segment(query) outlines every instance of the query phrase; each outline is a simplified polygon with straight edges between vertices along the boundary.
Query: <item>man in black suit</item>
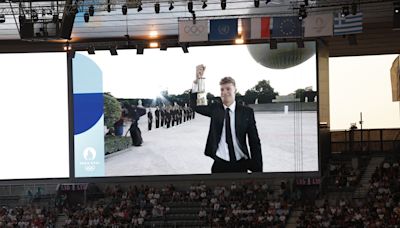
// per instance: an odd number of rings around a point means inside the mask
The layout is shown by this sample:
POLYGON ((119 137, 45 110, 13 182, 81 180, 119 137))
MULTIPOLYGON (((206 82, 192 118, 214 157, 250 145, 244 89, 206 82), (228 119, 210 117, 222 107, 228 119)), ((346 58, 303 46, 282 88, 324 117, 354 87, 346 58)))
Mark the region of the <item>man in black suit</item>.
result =
POLYGON ((156 128, 159 128, 160 122, 160 111, 158 106, 157 105, 155 112, 155 122, 156 128))
POLYGON ((191 93, 191 105, 194 109, 198 113, 211 118, 210 126, 205 151, 205 155, 215 159, 211 169, 212 173, 233 172, 248 172, 248 170, 255 172, 262 172, 263 166, 260 140, 258 134, 253 109, 242 105, 235 101, 236 89, 236 85, 234 79, 230 77, 221 78, 220 85, 222 104, 217 102, 207 105, 197 105, 196 101, 197 97, 197 93, 191 93), (248 149, 246 141, 246 135, 248 139, 250 150, 248 149))

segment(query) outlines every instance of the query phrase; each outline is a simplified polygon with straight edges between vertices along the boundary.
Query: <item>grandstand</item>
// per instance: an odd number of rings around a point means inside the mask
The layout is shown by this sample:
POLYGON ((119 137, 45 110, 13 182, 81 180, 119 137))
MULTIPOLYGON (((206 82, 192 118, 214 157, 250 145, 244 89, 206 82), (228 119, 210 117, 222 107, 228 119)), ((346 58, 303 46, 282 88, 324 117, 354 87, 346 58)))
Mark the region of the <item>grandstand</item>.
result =
MULTIPOLYGON (((242 0, 125 0, 76 0, 28 0, 16 1, 0 1, 0 93, 1 101, 0 126, 4 127, 0 147, 0 227, 215 227, 400 227, 400 122, 398 109, 400 77, 400 2, 396 0, 291 1, 287 0, 258 1, 242 0), (203 154, 209 127, 208 119, 193 111, 190 102, 195 66, 205 63, 208 93, 205 98, 211 104, 219 103, 219 78, 231 74, 237 81, 236 102, 254 111, 261 142, 263 168, 261 172, 231 173, 212 173, 211 165, 218 157, 208 157, 203 154), (350 86, 356 91, 363 91, 368 97, 367 108, 360 111, 353 99, 359 92, 348 91, 345 82, 336 88, 333 59, 345 59, 347 79, 383 69, 388 75, 378 75, 388 81, 383 88, 369 77, 350 86), (388 57, 383 68, 378 59, 372 64, 352 64, 352 59, 367 56, 388 57), (167 124, 158 126, 156 110, 162 110, 172 116, 167 124), (338 115, 350 113, 354 116, 344 118, 346 128, 333 128, 338 115), (134 144, 135 122, 143 141, 138 145, 134 144), (145 109, 145 116, 133 118, 132 111, 139 107, 145 109), (350 20, 350 33, 337 28, 346 19, 350 20), (373 100, 379 94, 392 94, 391 100, 373 100), (336 98, 349 105, 345 110, 335 106, 336 98), (129 88, 143 93, 139 95, 123 94, 129 88), (188 22, 195 30, 196 36, 184 29, 188 22), (214 24, 222 21, 226 27, 215 30, 214 24), (283 32, 287 20, 295 27, 283 32), (384 102, 392 104, 390 111, 383 106, 384 102), (374 85, 376 90, 370 91, 367 82, 374 85), (379 124, 370 124, 375 117, 379 124), (231 53, 246 53, 238 57, 231 53), (124 79, 133 78, 135 83, 124 79), (215 31, 226 33, 216 35, 215 31)), ((239 120, 234 127, 239 129, 246 120, 239 120)))

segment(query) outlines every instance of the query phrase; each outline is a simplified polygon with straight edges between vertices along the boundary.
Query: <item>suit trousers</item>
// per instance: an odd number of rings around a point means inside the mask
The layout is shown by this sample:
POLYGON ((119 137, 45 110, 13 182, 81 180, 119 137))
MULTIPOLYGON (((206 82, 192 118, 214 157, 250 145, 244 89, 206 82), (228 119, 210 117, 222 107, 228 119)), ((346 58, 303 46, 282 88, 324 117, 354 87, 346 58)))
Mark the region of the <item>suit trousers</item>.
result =
POLYGON ((232 162, 226 161, 217 157, 216 157, 212 166, 211 172, 214 173, 225 173, 236 172, 247 173, 248 167, 248 160, 244 159, 238 160, 240 161, 232 162))

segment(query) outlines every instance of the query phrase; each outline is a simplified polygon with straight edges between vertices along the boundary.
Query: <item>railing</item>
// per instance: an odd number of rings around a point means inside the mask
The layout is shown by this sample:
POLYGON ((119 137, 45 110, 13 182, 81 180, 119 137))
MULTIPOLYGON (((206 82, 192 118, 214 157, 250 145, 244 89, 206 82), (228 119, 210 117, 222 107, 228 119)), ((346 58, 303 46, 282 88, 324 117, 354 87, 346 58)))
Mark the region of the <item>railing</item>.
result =
POLYGON ((359 152, 376 153, 392 153, 400 151, 400 129, 365 129, 363 130, 356 130, 334 131, 330 131, 331 145, 331 150, 332 154, 339 153, 359 152))
POLYGON ((41 183, 36 183, 34 184, 6 184, 0 185, 0 197, 3 196, 27 196, 28 191, 31 191, 32 195, 35 195, 38 191, 39 188, 40 194, 44 195, 51 194, 55 194, 57 184, 41 183))

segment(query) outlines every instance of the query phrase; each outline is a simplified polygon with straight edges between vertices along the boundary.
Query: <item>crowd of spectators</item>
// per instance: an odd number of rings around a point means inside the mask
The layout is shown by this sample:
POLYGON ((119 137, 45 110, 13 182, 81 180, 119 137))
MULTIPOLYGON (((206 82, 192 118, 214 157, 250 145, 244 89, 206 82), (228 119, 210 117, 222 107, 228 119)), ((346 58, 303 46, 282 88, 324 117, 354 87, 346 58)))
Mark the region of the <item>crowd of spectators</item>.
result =
POLYGON ((350 165, 346 163, 337 163, 335 164, 330 164, 330 167, 329 174, 333 182, 335 187, 340 189, 343 188, 353 187, 357 186, 358 183, 360 179, 360 171, 359 169, 355 169, 350 165))
POLYGON ((56 210, 32 205, 22 207, 7 207, 3 206, 0 210, 0 227, 4 227, 35 228, 39 228, 46 227, 50 228, 55 227, 55 223, 57 216, 56 210))
POLYGON ((169 205, 179 204, 182 205, 189 204, 198 206, 197 219, 202 224, 217 227, 235 226, 254 227, 263 227, 267 226, 284 227, 290 213, 289 192, 284 181, 278 192, 273 192, 266 183, 262 183, 250 182, 252 183, 239 184, 233 183, 229 186, 219 186, 211 187, 207 186, 203 183, 192 185, 186 190, 178 190, 172 185, 168 185, 162 188, 155 188, 147 186, 132 186, 125 190, 118 185, 105 188, 105 197, 99 200, 90 203, 84 207, 79 205, 63 210, 67 217, 64 227, 93 227, 104 226, 117 227, 126 226, 139 227, 144 226, 146 222, 150 222, 154 220, 167 222, 170 209, 169 205))
POLYGON ((368 193, 365 199, 357 199, 347 200, 343 199, 333 204, 326 201, 321 205, 308 204, 303 206, 302 213, 297 222, 297 227, 301 228, 304 227, 399 227, 400 221, 400 170, 398 161, 386 161, 376 168, 370 180, 368 188, 368 193))

